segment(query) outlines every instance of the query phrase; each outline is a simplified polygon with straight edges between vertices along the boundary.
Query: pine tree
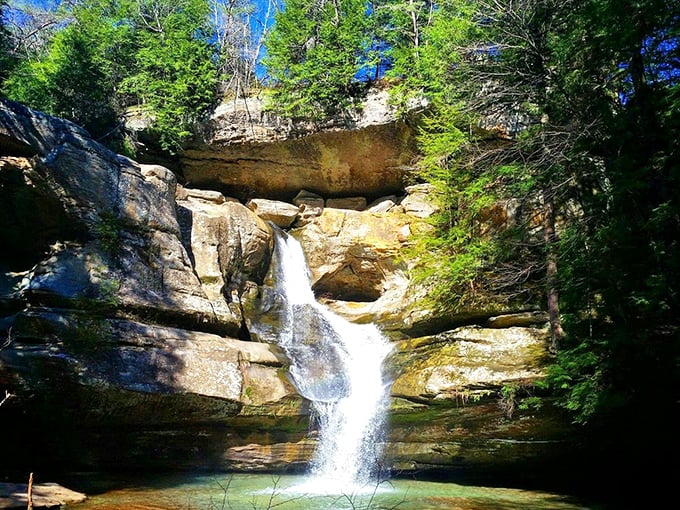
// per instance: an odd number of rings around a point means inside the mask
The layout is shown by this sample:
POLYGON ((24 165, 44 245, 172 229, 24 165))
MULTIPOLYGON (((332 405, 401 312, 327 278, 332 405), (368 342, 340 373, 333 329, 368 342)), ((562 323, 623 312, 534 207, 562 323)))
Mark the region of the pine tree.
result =
POLYGON ((370 27, 365 2, 361 0, 290 0, 285 3, 285 9, 277 14, 274 28, 266 40, 267 55, 264 62, 273 86, 272 107, 285 116, 316 119, 342 112, 353 104, 361 94, 359 83, 372 67, 370 27))
POLYGON ((213 34, 208 18, 208 0, 86 0, 72 5, 64 23, 43 51, 31 54, 10 75, 5 84, 5 93, 11 98, 48 113, 64 117, 84 126, 96 137, 115 137, 106 139, 118 147, 122 117, 127 107, 137 104, 153 121, 152 129, 156 131, 162 148, 171 152, 178 150, 191 134, 194 122, 213 104, 217 90, 217 73, 216 50, 211 43, 213 34))
POLYGON ((217 68, 214 60, 215 50, 211 44, 212 28, 208 21, 208 3, 204 0, 138 0, 138 5, 129 15, 129 20, 133 27, 133 37, 137 49, 133 55, 134 63, 128 76, 122 81, 121 90, 133 96, 137 103, 153 120, 152 128, 157 132, 162 148, 171 152, 176 152, 191 135, 195 121, 214 103, 217 90, 217 68))
POLYGON ((13 72, 5 84, 9 97, 45 112, 74 121, 89 130, 93 136, 98 137, 106 134, 116 122, 116 113, 109 99, 113 94, 113 86, 99 67, 91 40, 77 26, 71 25, 58 33, 52 42, 48 52, 42 59, 23 61, 13 72))

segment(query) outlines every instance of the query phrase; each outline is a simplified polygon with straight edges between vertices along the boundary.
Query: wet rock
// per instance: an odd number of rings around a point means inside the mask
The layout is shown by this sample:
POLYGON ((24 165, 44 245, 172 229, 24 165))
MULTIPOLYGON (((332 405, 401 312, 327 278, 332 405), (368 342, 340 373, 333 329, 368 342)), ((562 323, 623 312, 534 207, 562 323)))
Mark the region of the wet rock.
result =
POLYGON ((289 369, 294 384, 299 393, 310 400, 326 402, 337 400, 348 395, 350 389, 345 360, 347 356, 342 346, 342 342, 329 320, 312 304, 292 305, 287 326, 289 333, 282 336, 281 345, 291 361, 289 369))

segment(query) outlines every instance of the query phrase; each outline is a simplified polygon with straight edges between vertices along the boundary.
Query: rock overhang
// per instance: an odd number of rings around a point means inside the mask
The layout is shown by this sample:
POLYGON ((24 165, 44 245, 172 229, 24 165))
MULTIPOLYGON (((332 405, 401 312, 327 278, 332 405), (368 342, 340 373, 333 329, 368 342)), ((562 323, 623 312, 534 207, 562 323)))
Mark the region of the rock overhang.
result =
POLYGON ((414 116, 402 116, 391 103, 388 89, 370 89, 360 107, 320 122, 283 118, 270 111, 265 99, 258 97, 237 98, 223 101, 201 125, 196 136, 178 155, 182 175, 188 185, 205 189, 214 189, 245 202, 252 198, 261 198, 291 201, 301 188, 331 198, 361 195, 370 200, 390 194, 401 194, 413 177, 412 162, 417 151, 415 125, 411 120, 414 116))

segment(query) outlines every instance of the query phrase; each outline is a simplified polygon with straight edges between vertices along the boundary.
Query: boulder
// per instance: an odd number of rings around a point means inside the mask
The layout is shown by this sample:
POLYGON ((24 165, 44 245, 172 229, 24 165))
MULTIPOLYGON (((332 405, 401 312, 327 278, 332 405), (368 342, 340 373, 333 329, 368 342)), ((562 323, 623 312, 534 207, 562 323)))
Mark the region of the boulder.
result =
POLYGON ((475 326, 467 326, 430 336, 397 341, 388 369, 393 379, 388 438, 385 454, 387 464, 404 472, 423 472, 433 468, 446 471, 463 469, 472 472, 510 471, 520 468, 527 470, 549 460, 569 457, 578 446, 579 430, 567 420, 564 411, 543 395, 536 383, 544 377, 548 354, 549 328, 515 327, 492 329, 475 326))
POLYGON ((284 353, 269 344, 248 342, 244 300, 257 298, 259 285, 268 270, 271 247, 271 228, 251 210, 217 191, 191 189, 178 185, 174 174, 160 165, 143 165, 112 152, 91 139, 82 128, 8 101, 0 100, 0 179, 3 244, 13 248, 0 253, 0 330, 3 347, 0 351, 0 383, 17 396, 3 407, 3 428, 20 439, 4 452, 18 470, 26 467, 21 459, 50 467, 60 463, 96 469, 120 466, 122 457, 137 467, 180 465, 176 458, 185 459, 184 465, 223 465, 222 452, 251 440, 268 444, 300 440, 306 429, 307 412, 292 385, 281 375, 288 363, 284 353), (245 430, 261 429, 268 419, 267 431, 258 435, 245 430))
POLYGON ((487 394, 512 381, 520 381, 524 384, 541 379, 545 376, 543 368, 548 358, 549 331, 544 329, 515 327, 496 329, 467 326, 433 336, 400 341, 396 344, 397 351, 392 360, 392 371, 397 374, 392 387, 393 396, 411 399, 439 401, 448 399, 455 400, 466 394, 468 398, 476 393, 487 394))
POLYGON ((345 198, 329 198, 326 202, 326 207, 331 208, 342 209, 357 210, 359 211, 365 209, 367 204, 365 197, 347 197, 345 198))
MULTIPOLYGON (((32 308, 16 314, 9 336, 10 342, 0 353, 0 382, 10 385, 15 396, 3 409, 3 428, 17 440, 4 448, 5 458, 12 459, 11 469, 24 469, 37 463, 45 468, 63 463, 71 469, 119 469, 122 461, 128 469, 187 469, 192 467, 230 469, 224 454, 227 449, 255 442, 264 445, 300 441, 307 429, 307 410, 294 388, 282 374, 288 362, 283 351, 269 344, 242 341, 208 333, 104 317, 82 311, 32 308)), ((279 458, 279 466, 283 468, 286 462, 279 458)))
POLYGON ((305 206, 306 211, 316 210, 320 214, 321 210, 325 207, 325 202, 322 196, 304 189, 301 189, 295 196, 292 201, 295 205, 300 206, 305 206))
POLYGON ((295 222, 300 212, 300 206, 280 201, 265 199, 251 199, 245 205, 266 222, 271 222, 281 228, 287 229, 295 222))
MULTIPOLYGON (((330 117, 321 121, 311 121, 303 119, 290 119, 279 116, 269 109, 264 98, 259 96, 254 96, 224 99, 213 111, 208 120, 201 127, 200 132, 203 142, 213 145, 242 145, 285 140, 312 134, 321 131, 343 131, 393 123, 398 119, 397 109, 390 103, 389 90, 378 88, 372 88, 367 93, 360 107, 335 117, 330 117)), ((128 120, 128 126, 135 130, 147 130, 149 123, 132 114, 128 120)), ((422 109, 426 104, 410 104, 412 110, 422 109)))
POLYGON ((313 287, 317 295, 337 300, 365 302, 373 302, 390 291, 402 291, 406 275, 406 266, 396 259, 406 240, 399 240, 399 231, 414 220, 405 215, 363 213, 358 211, 327 208, 309 223, 290 232, 300 242, 305 252, 310 269, 313 287))
POLYGON ((286 365, 287 359, 281 350, 269 344, 241 341, 212 334, 109 318, 99 318, 80 312, 33 308, 17 314, 12 330, 12 346, 3 353, 3 363, 22 376, 24 386, 49 391, 69 409, 86 393, 81 390, 73 394, 63 394, 64 387, 89 386, 94 394, 104 387, 109 399, 125 398, 126 393, 135 392, 146 397, 137 399, 139 407, 132 405, 133 398, 124 407, 108 408, 100 405, 94 406, 81 416, 82 423, 106 425, 115 420, 119 423, 135 424, 183 421, 210 421, 237 414, 245 404, 244 397, 248 392, 248 404, 260 404, 277 401, 292 394, 292 387, 278 376, 278 369, 286 365), (251 368, 257 365, 261 367, 257 374, 260 388, 268 387, 266 392, 246 391, 246 381, 252 380, 251 368), (179 402, 189 403, 188 395, 194 395, 193 403, 177 416, 171 403, 173 394, 179 402), (50 380, 62 380, 61 386, 47 388, 46 374, 50 380), (29 359, 21 355, 28 343, 34 345, 29 359), (155 400, 167 402, 165 407, 149 406, 155 400))
POLYGON ((24 224, 32 223, 41 235, 26 244, 25 257, 7 261, 15 271, 28 271, 16 295, 25 300, 79 307, 83 300, 97 302, 106 307, 123 307, 140 315, 164 312, 175 321, 198 324, 220 324, 220 328, 235 334, 242 321, 230 314, 219 319, 194 272, 187 252, 182 244, 180 228, 175 211, 176 179, 170 171, 158 166, 145 166, 110 151, 90 138, 86 132, 73 124, 50 117, 9 101, 0 102, 0 129, 6 147, 18 152, 31 152, 36 155, 17 166, 7 159, 2 163, 8 195, 27 199, 29 204, 9 201, 7 208, 14 207, 4 230, 10 239, 19 244, 32 237, 32 230, 24 230, 24 224))
POLYGON ((272 249, 272 233, 270 227, 252 211, 237 201, 227 199, 219 193, 183 189, 178 195, 177 206, 178 216, 182 226, 183 240, 195 272, 199 279, 216 312, 223 318, 233 316, 234 320, 243 318, 240 303, 245 287, 262 283, 269 266, 272 249))

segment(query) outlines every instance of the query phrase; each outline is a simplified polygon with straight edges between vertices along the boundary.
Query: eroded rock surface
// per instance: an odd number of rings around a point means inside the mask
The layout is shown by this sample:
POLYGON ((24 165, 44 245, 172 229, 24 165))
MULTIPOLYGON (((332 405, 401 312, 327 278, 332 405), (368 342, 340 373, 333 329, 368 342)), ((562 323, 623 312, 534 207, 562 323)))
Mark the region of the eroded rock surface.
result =
MULTIPOLYGON (((164 166, 140 164, 98 145, 83 129, 4 100, 0 102, 0 210, 4 218, 0 234, 6 248, 0 255, 0 390, 8 387, 16 396, 2 406, 3 424, 13 433, 5 458, 38 460, 46 465, 90 468, 189 469, 292 470, 304 467, 313 449, 308 402, 297 393, 285 375, 290 360, 276 344, 281 325, 281 296, 275 286, 272 224, 287 229, 300 241, 308 261, 316 298, 353 322, 373 322, 396 341, 388 369, 394 381, 386 461, 391 468, 410 470, 492 465, 543 456, 568 434, 553 407, 519 409, 517 402, 534 390, 533 383, 542 377, 547 350, 544 329, 545 316, 491 300, 485 309, 462 310, 458 316, 441 316, 423 304, 428 291, 409 279, 415 261, 408 252, 415 235, 429 228, 426 219, 438 210, 427 185, 408 186, 413 133, 410 125, 373 111, 374 122, 300 130, 275 122, 271 130, 227 128, 253 118, 254 109, 217 112, 204 143, 184 152, 184 185, 164 166)), ((321 344, 310 334, 306 344, 312 353, 321 344)), ((309 365, 323 372, 331 364, 309 365)))
POLYGON ((415 151, 415 132, 408 122, 397 119, 386 90, 375 90, 370 92, 363 106, 355 114, 318 124, 306 122, 292 122, 265 111, 264 102, 257 98, 240 99, 226 102, 218 106, 207 124, 201 140, 190 145, 180 156, 184 175, 192 186, 219 190, 242 201, 254 198, 267 198, 290 202, 302 188, 329 197, 365 196, 373 198, 390 193, 400 193, 413 175, 411 164, 415 151))
POLYGON ((118 465, 121 455, 138 463, 171 466, 180 451, 191 462, 198 442, 213 453, 240 444, 244 435, 234 432, 219 441, 213 429, 198 436, 190 430, 196 427, 249 427, 261 415, 278 417, 259 439, 267 444, 300 440, 307 414, 301 399, 284 377, 287 358, 271 344, 249 342, 242 297, 254 294, 269 269, 272 242, 270 226, 242 204, 215 191, 187 189, 177 184, 174 174, 162 166, 141 164, 108 151, 77 126, 6 101, 0 102, 0 187, 3 213, 8 213, 1 232, 5 246, 17 247, 0 253, 0 327, 3 337, 0 353, 0 383, 16 395, 3 409, 3 423, 23 438, 7 450, 8 459, 41 458, 48 465, 58 459, 93 468, 118 465), (177 438, 166 444, 167 452, 151 456, 162 433, 177 438), (70 437, 57 437, 44 449, 33 437, 49 438, 52 427, 70 437), (128 445, 124 449, 108 448, 101 437, 128 445), (34 456, 20 451, 27 444, 35 444, 34 456), (79 437, 88 447, 73 447, 79 437))

